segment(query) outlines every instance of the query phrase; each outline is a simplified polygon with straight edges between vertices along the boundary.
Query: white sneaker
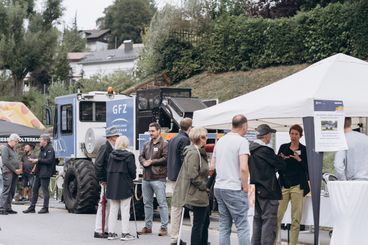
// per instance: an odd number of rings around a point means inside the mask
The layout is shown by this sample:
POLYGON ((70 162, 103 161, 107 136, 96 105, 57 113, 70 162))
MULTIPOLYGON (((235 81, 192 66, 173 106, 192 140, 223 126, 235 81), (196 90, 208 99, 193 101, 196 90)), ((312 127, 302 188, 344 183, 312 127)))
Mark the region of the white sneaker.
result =
POLYGON ((111 240, 115 240, 119 239, 118 235, 115 233, 109 233, 108 236, 108 238, 106 239, 111 240))
POLYGON ((120 240, 125 241, 135 240, 135 236, 134 236, 129 233, 122 233, 122 236, 120 240))

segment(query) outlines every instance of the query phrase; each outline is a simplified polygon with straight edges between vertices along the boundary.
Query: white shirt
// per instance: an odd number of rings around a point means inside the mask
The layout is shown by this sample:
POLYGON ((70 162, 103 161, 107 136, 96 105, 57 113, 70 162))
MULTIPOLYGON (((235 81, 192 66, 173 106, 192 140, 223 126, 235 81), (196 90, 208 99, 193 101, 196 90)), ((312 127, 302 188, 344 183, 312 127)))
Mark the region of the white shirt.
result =
POLYGON ((241 190, 240 167, 240 163, 239 156, 249 154, 249 143, 247 139, 241 136, 237 133, 229 132, 216 143, 214 151, 214 155, 216 163, 216 179, 215 188, 221 189, 234 190, 241 190))
POLYGON ((344 151, 340 151, 335 154, 334 164, 336 175, 339 180, 368 180, 368 153, 367 155, 368 147, 368 136, 364 134, 357 132, 353 131, 345 134, 346 139, 348 147, 348 150, 344 151))

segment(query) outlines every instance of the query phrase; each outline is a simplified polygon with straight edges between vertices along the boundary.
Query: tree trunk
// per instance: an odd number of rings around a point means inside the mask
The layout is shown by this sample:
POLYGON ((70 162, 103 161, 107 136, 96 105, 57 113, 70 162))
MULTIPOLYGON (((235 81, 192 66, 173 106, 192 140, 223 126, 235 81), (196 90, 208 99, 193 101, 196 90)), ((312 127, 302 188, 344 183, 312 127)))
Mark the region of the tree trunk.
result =
POLYGON ((24 83, 23 78, 19 79, 19 78, 13 76, 14 84, 14 90, 13 92, 14 98, 18 98, 23 95, 24 83))

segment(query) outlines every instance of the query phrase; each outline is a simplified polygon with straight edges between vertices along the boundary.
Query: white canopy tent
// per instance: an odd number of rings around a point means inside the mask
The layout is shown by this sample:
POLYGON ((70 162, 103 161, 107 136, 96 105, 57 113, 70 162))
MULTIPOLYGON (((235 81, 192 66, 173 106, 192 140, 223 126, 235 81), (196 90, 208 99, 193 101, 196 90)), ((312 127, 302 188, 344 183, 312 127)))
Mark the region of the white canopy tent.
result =
POLYGON ((194 126, 199 126, 214 129, 231 129, 231 118, 237 114, 243 114, 248 118, 250 128, 254 128, 259 124, 266 123, 280 131, 287 131, 290 125, 297 123, 301 125, 303 117, 313 116, 314 112, 313 103, 313 99, 332 100, 342 100, 344 103, 344 111, 347 116, 356 117, 368 117, 368 62, 343 54, 337 54, 316 63, 301 71, 272 84, 249 93, 219 104, 215 106, 194 112, 194 126))
POLYGON ((243 114, 249 119, 249 128, 253 129, 259 124, 266 123, 279 131, 288 131, 290 126, 294 124, 303 124, 306 138, 309 174, 311 185, 314 223, 315 227, 314 240, 315 245, 319 244, 319 223, 320 195, 323 153, 315 152, 314 124, 313 120, 314 112, 314 100, 342 100, 344 104, 344 111, 346 116, 357 117, 368 117, 368 63, 353 57, 342 54, 337 54, 314 64, 301 71, 270 85, 206 109, 194 112, 193 121, 193 126, 214 129, 230 129, 233 115, 243 114))

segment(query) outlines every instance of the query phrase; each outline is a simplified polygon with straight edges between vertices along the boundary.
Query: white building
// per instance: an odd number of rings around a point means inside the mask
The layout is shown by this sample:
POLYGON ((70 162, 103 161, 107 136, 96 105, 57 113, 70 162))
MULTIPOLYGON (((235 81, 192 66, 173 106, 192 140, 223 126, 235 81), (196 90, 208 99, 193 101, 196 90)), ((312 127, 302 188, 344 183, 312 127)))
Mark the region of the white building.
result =
POLYGON ((143 48, 143 44, 133 44, 131 40, 127 40, 117 49, 98 51, 89 53, 85 58, 78 63, 78 64, 82 70, 83 78, 89 78, 94 75, 106 75, 111 74, 118 71, 124 71, 122 72, 132 73, 135 67, 136 61, 139 55, 140 50, 143 48))

